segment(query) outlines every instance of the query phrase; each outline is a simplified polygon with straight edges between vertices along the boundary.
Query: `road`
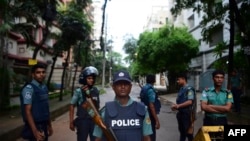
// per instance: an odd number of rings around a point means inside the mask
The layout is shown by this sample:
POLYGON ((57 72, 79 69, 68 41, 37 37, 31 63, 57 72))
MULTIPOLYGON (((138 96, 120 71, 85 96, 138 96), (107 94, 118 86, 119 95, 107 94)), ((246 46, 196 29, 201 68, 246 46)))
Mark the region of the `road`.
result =
MULTIPOLYGON (((166 101, 161 101, 162 103, 162 108, 160 113, 159 116, 161 127, 157 132, 157 141, 175 141, 179 140, 179 134, 177 126, 176 113, 171 111, 170 107, 171 105, 172 104, 166 101)), ((54 131, 54 134, 48 139, 51 141, 76 141, 76 133, 70 130, 69 127, 69 114, 67 111, 66 113, 55 119, 52 123, 54 131)), ((114 94, 112 90, 110 88, 105 95, 101 95, 101 106, 105 105, 104 104, 104 101, 108 101, 113 99, 114 98, 114 94)), ((195 134, 201 126, 202 124, 202 114, 199 114, 197 119, 195 123, 195 134)), ((138 100, 138 93, 140 88, 137 86, 133 88, 131 92, 131 97, 134 99, 138 100)), ((17 140, 21 141, 21 139, 17 140)))

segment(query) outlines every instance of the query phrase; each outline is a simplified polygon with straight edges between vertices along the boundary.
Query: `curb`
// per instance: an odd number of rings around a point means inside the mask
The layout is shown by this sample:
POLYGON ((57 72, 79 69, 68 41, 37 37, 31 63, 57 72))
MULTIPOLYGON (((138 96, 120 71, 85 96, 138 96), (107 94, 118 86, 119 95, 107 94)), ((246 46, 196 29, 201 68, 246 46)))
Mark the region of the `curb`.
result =
MULTIPOLYGON (((15 125, 17 126, 13 129, 4 133, 1 135, 0 136, 0 140, 3 141, 16 141, 16 139, 20 138, 20 134, 22 130, 23 126, 23 121, 21 120, 22 123, 19 125, 15 125)), ((67 105, 64 105, 51 111, 50 114, 51 112, 51 119, 52 121, 56 119, 54 118, 56 118, 65 113, 68 111, 69 107, 70 104, 65 104, 67 105)))

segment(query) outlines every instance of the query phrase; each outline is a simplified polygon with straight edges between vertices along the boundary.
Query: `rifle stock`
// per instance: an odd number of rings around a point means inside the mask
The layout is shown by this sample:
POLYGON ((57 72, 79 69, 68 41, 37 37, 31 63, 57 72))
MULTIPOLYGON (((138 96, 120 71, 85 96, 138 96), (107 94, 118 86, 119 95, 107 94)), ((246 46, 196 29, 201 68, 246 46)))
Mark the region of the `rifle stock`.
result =
POLYGON ((89 104, 91 109, 93 110, 94 114, 92 117, 92 119, 95 123, 96 124, 101 128, 107 140, 108 141, 118 141, 118 140, 115 135, 112 129, 111 128, 107 128, 107 127, 104 123, 99 113, 94 105, 93 100, 92 101, 91 97, 87 97, 87 101, 89 104))
POLYGON ((191 112, 191 123, 188 129, 187 133, 189 134, 193 134, 194 132, 194 125, 195 117, 195 113, 193 112, 191 112))

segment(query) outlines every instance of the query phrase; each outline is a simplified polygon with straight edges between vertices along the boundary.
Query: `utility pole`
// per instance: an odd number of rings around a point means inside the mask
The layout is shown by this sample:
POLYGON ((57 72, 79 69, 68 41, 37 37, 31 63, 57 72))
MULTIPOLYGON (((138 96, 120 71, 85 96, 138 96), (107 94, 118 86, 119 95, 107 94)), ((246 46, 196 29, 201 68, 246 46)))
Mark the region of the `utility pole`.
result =
MULTIPOLYGON (((103 10, 102 21, 101 33, 100 38, 100 46, 103 51, 103 66, 102 81, 102 88, 104 88, 105 82, 105 73, 106 59, 105 55, 106 51, 106 36, 104 40, 103 38, 104 28, 104 26, 108 27, 106 26, 107 22, 107 21, 105 17, 106 15, 106 10, 107 0, 105 0, 102 10, 103 10)), ((104 31, 106 32, 105 37, 107 33, 107 31, 104 31)))
MULTIPOLYGON (((104 88, 105 84, 105 75, 106 61, 106 55, 107 41, 107 19, 106 17, 105 20, 105 32, 104 30, 105 33, 104 42, 103 57, 103 67, 102 82, 102 88, 104 88)), ((107 15, 105 16, 107 17, 107 15)))
POLYGON ((232 1, 234 0, 229 0, 229 10, 230 26, 230 38, 229 47, 229 51, 228 62, 229 60, 228 69, 228 80, 227 87, 228 89, 230 85, 231 73, 232 71, 234 66, 233 62, 234 58, 233 59, 234 55, 234 25, 235 27, 234 21, 235 23, 234 16, 234 5, 232 1))
POLYGON ((112 81, 112 48, 113 44, 112 46, 113 41, 111 38, 110 46, 110 50, 109 48, 110 54, 110 67, 109 72, 110 70, 109 75, 109 82, 111 85, 112 81))

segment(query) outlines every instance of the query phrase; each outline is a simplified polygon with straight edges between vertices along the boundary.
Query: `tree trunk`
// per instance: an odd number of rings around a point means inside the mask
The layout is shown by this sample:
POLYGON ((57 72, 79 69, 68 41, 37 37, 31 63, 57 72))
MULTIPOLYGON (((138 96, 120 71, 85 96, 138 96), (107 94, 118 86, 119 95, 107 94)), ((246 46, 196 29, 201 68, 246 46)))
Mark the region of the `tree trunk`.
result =
POLYGON ((0 47, 0 68, 4 67, 3 66, 3 60, 4 56, 3 58, 4 54, 4 48, 5 42, 4 37, 1 33, 0 38, 0 44, 1 42, 0 47))
POLYGON ((69 48, 66 60, 65 59, 65 64, 63 66, 63 73, 61 79, 61 85, 60 92, 59 101, 62 101, 63 99, 63 95, 64 81, 66 70, 67 65, 68 67, 68 61, 70 54, 70 48, 69 48))
POLYGON ((47 86, 50 91, 50 83, 53 73, 56 61, 57 60, 58 54, 57 54, 52 58, 53 60, 53 62, 51 66, 51 70, 47 81, 47 86))
POLYGON ((71 96, 73 96, 74 89, 75 85, 75 81, 78 68, 78 65, 76 65, 75 68, 74 76, 73 77, 72 88, 71 92, 72 90, 71 96))
POLYGON ((49 27, 48 22, 45 22, 45 30, 43 30, 43 37, 41 41, 39 42, 38 46, 36 46, 34 51, 33 54, 32 59, 36 59, 38 52, 42 47, 44 44, 49 34, 49 32, 48 25, 49 27))

